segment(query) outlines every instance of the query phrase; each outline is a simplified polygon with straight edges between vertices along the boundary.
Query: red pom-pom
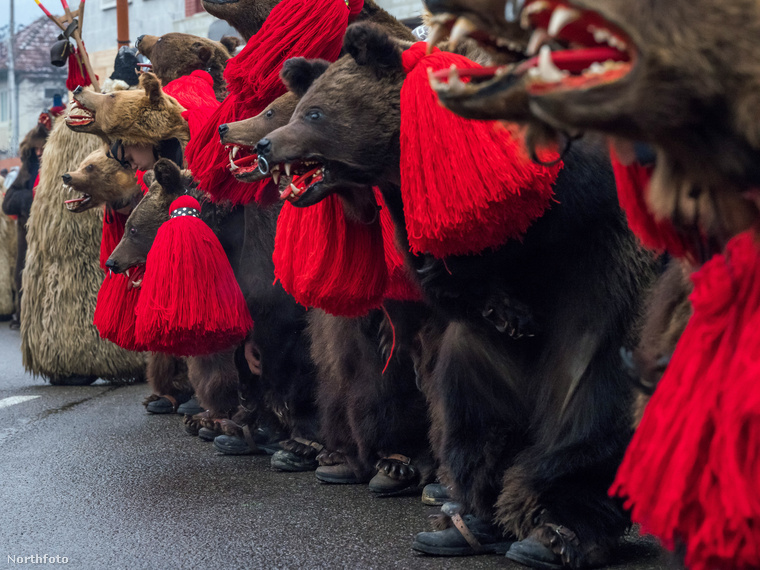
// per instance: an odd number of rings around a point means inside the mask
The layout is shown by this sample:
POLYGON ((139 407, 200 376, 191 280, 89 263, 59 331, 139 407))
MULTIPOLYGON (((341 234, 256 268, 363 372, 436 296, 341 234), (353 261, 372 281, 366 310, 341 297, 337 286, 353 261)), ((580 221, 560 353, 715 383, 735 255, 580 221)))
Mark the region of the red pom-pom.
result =
POLYGON ((200 213, 201 208, 200 204, 197 199, 192 196, 188 195, 183 195, 178 198, 174 200, 171 204, 169 209, 170 215, 175 214, 175 210, 186 209, 193 209, 200 213))
POLYGON ((190 196, 182 196, 173 202, 170 209, 173 217, 160 227, 147 258, 144 281, 137 309, 137 337, 149 350, 184 356, 210 354, 227 348, 243 340, 253 325, 246 303, 223 248, 211 229, 196 216, 200 210, 199 202, 190 196))
POLYGON ((426 43, 418 42, 403 53, 403 64, 407 75, 401 90, 401 189, 410 244, 413 251, 430 253, 437 257, 475 253, 501 245, 510 239, 520 238, 535 219, 541 216, 551 203, 554 183, 561 166, 544 167, 532 162, 523 145, 508 129, 494 121, 476 121, 464 119, 442 107, 429 84, 427 69, 447 69, 452 65, 459 67, 479 67, 463 56, 437 51, 426 57, 426 43))

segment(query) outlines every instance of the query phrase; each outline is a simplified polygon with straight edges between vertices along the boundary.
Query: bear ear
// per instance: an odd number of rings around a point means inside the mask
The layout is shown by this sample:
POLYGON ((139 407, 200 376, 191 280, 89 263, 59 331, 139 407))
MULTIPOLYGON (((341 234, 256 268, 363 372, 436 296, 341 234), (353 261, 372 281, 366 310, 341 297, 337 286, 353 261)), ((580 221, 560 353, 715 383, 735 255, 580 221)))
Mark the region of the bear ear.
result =
POLYGON ((153 170, 156 182, 161 186, 164 192, 174 195, 178 195, 184 192, 180 168, 175 163, 170 160, 165 158, 161 158, 155 164, 153 170))
POLYGON ((282 80, 291 92, 300 98, 305 94, 314 81, 326 71, 329 65, 327 61, 318 59, 314 60, 308 60, 301 57, 288 59, 284 64, 280 74, 282 80))
POLYGON ((211 59, 212 55, 212 51, 208 47, 201 44, 197 42, 196 46, 198 58, 205 64, 211 59))
POLYGON ((344 37, 344 50, 351 55, 358 65, 372 67, 379 78, 403 70, 400 48, 381 28, 373 24, 364 23, 350 25, 344 37))
POLYGON ((140 87, 144 89, 146 94, 149 98, 151 103, 157 103, 161 98, 161 85, 160 81, 154 73, 146 72, 140 76, 140 87))
POLYGON ((234 36, 225 36, 220 39, 220 43, 225 47, 230 56, 234 56, 235 52, 240 45, 240 39, 234 36))

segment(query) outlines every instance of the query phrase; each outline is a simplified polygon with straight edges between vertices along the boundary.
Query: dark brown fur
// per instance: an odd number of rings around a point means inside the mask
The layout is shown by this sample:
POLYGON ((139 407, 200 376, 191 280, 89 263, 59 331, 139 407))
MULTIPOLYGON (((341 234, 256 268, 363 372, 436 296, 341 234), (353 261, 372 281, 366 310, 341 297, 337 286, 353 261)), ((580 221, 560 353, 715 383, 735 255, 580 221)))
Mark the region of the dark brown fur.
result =
POLYGON ((634 415, 634 425, 638 426, 650 397, 660 380, 680 338, 692 314, 692 309, 689 298, 693 286, 688 277, 691 268, 687 264, 672 259, 664 272, 658 279, 649 294, 641 332, 641 340, 633 354, 634 372, 642 386, 636 400, 634 415))
POLYGON ((192 387, 188 379, 188 373, 187 366, 184 360, 167 355, 158 353, 152 353, 146 362, 146 378, 155 395, 176 395, 182 393, 192 393, 192 387))
POLYGON ((233 56, 239 44, 238 37, 225 37, 219 42, 188 34, 178 33, 169 33, 161 36, 143 35, 137 38, 136 48, 151 61, 153 72, 164 85, 182 76, 188 75, 195 70, 206 70, 214 79, 214 90, 218 100, 222 101, 227 94, 226 85, 223 74, 228 59, 233 56))
MULTIPOLYGON (((528 533, 521 521, 531 519, 530 503, 513 504, 505 492, 518 484, 521 498, 536 495, 536 502, 552 514, 539 524, 557 519, 574 530, 589 547, 612 544, 628 523, 622 509, 606 495, 630 434, 632 388, 619 360, 619 347, 634 342, 631 324, 639 309, 640 293, 651 276, 651 259, 639 249, 626 226, 617 202, 607 156, 591 145, 578 145, 567 158, 555 187, 557 202, 530 228, 520 243, 516 240, 495 251, 475 256, 449 257, 445 264, 425 256, 408 256, 438 317, 430 342, 437 356, 422 357, 420 370, 433 372, 422 382, 430 403, 434 450, 441 465, 439 473, 467 512, 499 523, 509 536, 523 540, 528 533), (518 339, 502 333, 487 316, 504 308, 504 300, 517 299, 533 310, 541 331, 535 337, 518 339), (530 473, 522 484, 517 472, 530 473)), ((269 134, 257 149, 272 164, 306 159, 320 161, 325 167, 324 181, 305 192, 296 204, 311 203, 348 186, 358 191, 367 186, 378 185, 396 225, 403 250, 408 250, 400 191, 400 89, 404 79, 399 44, 372 26, 355 25, 347 32, 345 46, 348 53, 314 81, 297 106, 289 124, 269 134)), ((510 314, 499 315, 509 324, 510 314)))
POLYGON ((413 467, 418 470, 420 483, 431 479, 433 465, 426 439, 427 417, 424 399, 416 384, 416 378, 410 346, 425 312, 420 304, 387 302, 386 306, 396 331, 396 345, 391 358, 391 333, 389 321, 382 311, 373 311, 365 317, 352 319, 332 316, 318 310, 311 311, 310 320, 311 352, 319 373, 318 400, 322 435, 326 450, 320 458, 324 465, 345 461, 354 471, 359 480, 369 480, 377 470, 378 460, 391 454, 401 454, 411 458, 413 467), (388 369, 382 373, 389 358, 388 369))
POLYGON ((511 120, 531 123, 535 140, 553 138, 557 130, 573 133, 587 130, 600 132, 617 138, 647 142, 657 149, 656 169, 650 184, 649 204, 657 215, 690 226, 698 225, 702 231, 723 241, 760 220, 757 205, 740 194, 760 184, 760 130, 752 118, 757 107, 760 71, 756 38, 760 28, 760 6, 752 0, 725 2, 706 0, 675 2, 611 0, 571 0, 570 6, 594 12, 627 35, 627 42, 636 46, 636 62, 632 71, 619 80, 581 89, 556 89, 542 94, 529 94, 525 77, 507 75, 479 87, 472 85, 440 88, 441 100, 452 110, 467 117, 511 120))

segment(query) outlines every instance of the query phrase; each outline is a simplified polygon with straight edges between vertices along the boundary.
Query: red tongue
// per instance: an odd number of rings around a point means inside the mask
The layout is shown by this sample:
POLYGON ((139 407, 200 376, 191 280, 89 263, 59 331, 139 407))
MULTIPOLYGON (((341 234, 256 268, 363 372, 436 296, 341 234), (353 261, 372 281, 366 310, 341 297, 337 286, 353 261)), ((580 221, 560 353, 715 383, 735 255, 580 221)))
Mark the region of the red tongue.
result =
POLYGON ((250 164, 257 162, 258 158, 257 154, 247 156, 243 157, 234 162, 235 165, 239 167, 247 166, 250 164))
MULTIPOLYGON (((596 62, 603 63, 609 60, 620 62, 624 62, 629 61, 629 55, 612 47, 602 47, 596 47, 566 50, 562 51, 552 52, 552 60, 559 69, 571 72, 580 73, 596 62)), ((538 55, 520 64, 518 68, 518 73, 524 73, 528 68, 538 67, 538 55)))
MULTIPOLYGON (((488 78, 494 76, 497 71, 504 66, 491 66, 489 67, 467 68, 456 68, 460 78, 464 79, 474 77, 484 77, 488 78)), ((447 81, 450 71, 449 69, 442 69, 433 73, 433 75, 438 81, 447 81)))
POLYGON ((79 203, 83 202, 86 198, 82 197, 82 198, 73 199, 64 201, 64 204, 79 203))
MULTIPOLYGON (((609 60, 616 61, 629 61, 629 55, 612 47, 598 46, 600 47, 584 48, 552 52, 552 60, 559 69, 574 73, 579 73, 585 70, 594 62, 602 63, 609 60)), ((494 76, 498 70, 504 66, 492 66, 490 67, 468 68, 457 69, 460 78, 466 82, 468 78, 482 77, 489 78, 494 76)), ((524 74, 528 69, 538 67, 538 55, 521 63, 516 70, 516 74, 524 74)), ((449 69, 442 69, 432 74, 438 81, 447 81, 450 73, 449 69)))
MULTIPOLYGON (((321 167, 317 167, 313 169, 302 175, 293 181, 293 183, 297 188, 301 189, 305 189, 305 183, 308 179, 316 174, 316 173, 321 167)), ((321 180, 321 177, 318 179, 321 180)))

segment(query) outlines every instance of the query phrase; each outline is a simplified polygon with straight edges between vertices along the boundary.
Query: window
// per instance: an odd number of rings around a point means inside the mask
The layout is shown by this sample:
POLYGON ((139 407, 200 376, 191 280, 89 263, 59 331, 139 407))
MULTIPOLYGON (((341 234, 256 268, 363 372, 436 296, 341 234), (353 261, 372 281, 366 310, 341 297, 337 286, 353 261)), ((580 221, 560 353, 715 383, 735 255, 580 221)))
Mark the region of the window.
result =
POLYGON ((2 91, 0 94, 0 122, 4 122, 9 120, 9 108, 8 91, 2 91))

